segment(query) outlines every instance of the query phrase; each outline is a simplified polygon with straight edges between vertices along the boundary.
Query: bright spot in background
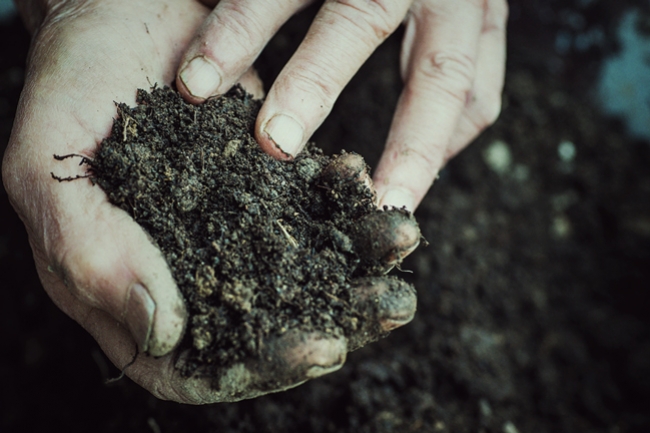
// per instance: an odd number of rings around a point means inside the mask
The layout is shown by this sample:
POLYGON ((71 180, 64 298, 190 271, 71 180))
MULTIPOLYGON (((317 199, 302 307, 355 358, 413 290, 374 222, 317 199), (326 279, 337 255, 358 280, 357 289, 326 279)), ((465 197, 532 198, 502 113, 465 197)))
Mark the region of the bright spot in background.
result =
POLYGON ((13 0, 0 0, 0 21, 8 20, 14 16, 16 12, 13 0))
POLYGON ((507 143, 500 140, 496 140, 489 145, 483 152, 483 159, 490 169, 499 174, 504 174, 509 171, 512 164, 512 155, 509 147, 507 143))
POLYGON ((576 150, 575 146, 572 142, 568 141, 562 141, 558 146, 557 152, 560 159, 564 162, 569 162, 573 161, 576 155, 576 150))
POLYGON ((629 131, 633 135, 640 137, 650 138, 650 35, 644 35, 638 32, 636 24, 640 18, 638 11, 631 11, 624 15, 619 28, 618 35, 621 48, 620 52, 605 61, 601 74, 598 92, 603 109, 607 114, 621 116, 624 120, 629 131))

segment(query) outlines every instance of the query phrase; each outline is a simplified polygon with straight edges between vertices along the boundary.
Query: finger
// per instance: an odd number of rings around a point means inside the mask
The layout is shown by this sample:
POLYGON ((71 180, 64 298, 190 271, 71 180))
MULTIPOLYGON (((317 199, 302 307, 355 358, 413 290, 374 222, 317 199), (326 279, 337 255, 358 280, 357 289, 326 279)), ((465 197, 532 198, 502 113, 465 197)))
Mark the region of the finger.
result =
POLYGON ((263 84, 255 68, 251 67, 239 78, 238 82, 248 93, 252 94, 254 98, 258 99, 262 99, 265 94, 263 84))
POLYGON ((188 379, 178 377, 171 383, 175 389, 171 394, 175 400, 199 404, 218 402, 232 402, 255 397, 273 392, 282 391, 299 385, 310 379, 338 370, 346 362, 347 344, 343 337, 317 332, 306 333, 299 330, 291 330, 280 336, 266 341, 262 351, 258 357, 234 365, 224 370, 221 376, 212 381, 200 376, 195 376, 188 379))
POLYGON ((302 44, 275 81, 259 114, 256 125, 256 138, 266 152, 277 158, 286 159, 298 154, 307 140, 328 114, 341 91, 360 67, 381 42, 396 29, 408 10, 411 0, 376 1, 346 0, 327 0, 320 10, 302 44))
POLYGON ((321 176, 322 183, 329 188, 329 192, 335 200, 339 196, 346 196, 347 200, 355 203, 359 203, 365 199, 369 199, 376 203, 376 196, 369 172, 369 168, 363 158, 359 155, 355 153, 342 153, 344 154, 334 156, 328 166, 323 169, 321 176))
POLYGON ((357 286, 353 289, 355 293, 351 298, 355 300, 353 307, 361 316, 361 324, 355 333, 349 338, 348 347, 350 351, 354 350, 380 338, 390 331, 408 323, 413 319, 417 304, 416 292, 412 285, 393 277, 371 277, 358 279, 353 283, 357 286))
POLYGON ((474 83, 478 43, 483 21, 483 1, 473 0, 446 1, 442 0, 419 0, 408 16, 402 54, 402 64, 405 86, 396 109, 386 147, 376 171, 374 178, 381 205, 405 206, 412 211, 422 199, 434 180, 442 164, 444 156, 474 83))
POLYGON ((505 76, 506 56, 506 30, 508 11, 508 6, 506 0, 489 0, 481 36, 480 36, 475 80, 472 95, 459 122, 457 129, 453 136, 445 158, 447 160, 455 155, 487 127, 495 122, 501 112, 502 94, 505 76))
POLYGON ((254 0, 221 0, 201 26, 194 39, 189 46, 182 59, 176 81, 178 89, 185 99, 193 103, 199 103, 212 96, 225 93, 250 67, 268 41, 286 20, 310 0, 269 1, 261 2, 254 0))
POLYGON ((401 262, 407 256, 416 249, 420 242, 421 236, 418 225, 411 213, 399 210, 375 211, 362 218, 356 225, 350 236, 355 249, 362 262, 362 268, 366 269, 368 274, 375 274, 379 272, 386 273, 401 262))
MULTIPOLYGON (((184 359, 182 355, 176 363, 171 355, 160 358, 139 355, 135 358, 135 343, 127 329, 107 313, 99 309, 90 307, 69 295, 63 302, 66 306, 64 311, 79 322, 96 340, 109 359, 130 378, 160 399, 192 404, 202 404, 237 401, 292 388, 308 380, 340 369, 345 361, 348 345, 343 337, 316 332, 309 333, 293 330, 267 342, 258 357, 232 366, 224 370, 222 375, 215 379, 199 374, 187 378, 181 373, 184 359)), ((372 289, 359 295, 359 301, 374 303, 372 289)), ((376 324, 378 315, 371 311, 371 307, 363 305, 364 314, 376 324)), ((380 304, 384 306, 379 289, 377 294, 380 304)), ((367 337, 358 336, 357 341, 367 341, 367 337)))

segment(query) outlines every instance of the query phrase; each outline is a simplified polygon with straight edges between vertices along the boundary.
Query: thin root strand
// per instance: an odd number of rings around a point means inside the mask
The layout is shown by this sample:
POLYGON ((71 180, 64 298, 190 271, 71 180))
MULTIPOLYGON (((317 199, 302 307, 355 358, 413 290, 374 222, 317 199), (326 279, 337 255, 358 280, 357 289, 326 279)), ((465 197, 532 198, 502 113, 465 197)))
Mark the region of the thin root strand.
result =
POLYGON ((91 178, 92 174, 91 173, 87 173, 83 175, 79 175, 66 177, 62 177, 56 176, 52 171, 51 173, 51 177, 56 180, 60 182, 68 182, 80 179, 91 178))

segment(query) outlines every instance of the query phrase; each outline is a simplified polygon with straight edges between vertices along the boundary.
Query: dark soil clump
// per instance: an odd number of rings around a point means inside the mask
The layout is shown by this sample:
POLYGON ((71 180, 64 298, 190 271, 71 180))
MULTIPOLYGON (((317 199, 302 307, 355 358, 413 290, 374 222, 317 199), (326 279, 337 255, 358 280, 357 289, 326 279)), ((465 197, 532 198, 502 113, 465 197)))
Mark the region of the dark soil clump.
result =
POLYGON ((188 375, 198 372, 217 375, 218 369, 259 354, 263 341, 291 330, 318 331, 337 336, 350 336, 363 322, 363 312, 355 310, 351 292, 351 278, 380 273, 381 262, 366 259, 363 242, 357 242, 359 221, 376 213, 373 193, 359 180, 366 166, 337 168, 337 158, 344 160, 346 156, 328 157, 312 144, 291 162, 274 160, 262 151, 252 135, 260 103, 237 86, 227 95, 198 106, 189 105, 171 88, 139 91, 135 109, 120 103, 111 135, 101 145, 91 164, 94 179, 107 193, 110 201, 125 210, 146 230, 161 249, 186 300, 190 316, 185 339, 180 350, 189 349, 189 358, 182 371, 188 375))

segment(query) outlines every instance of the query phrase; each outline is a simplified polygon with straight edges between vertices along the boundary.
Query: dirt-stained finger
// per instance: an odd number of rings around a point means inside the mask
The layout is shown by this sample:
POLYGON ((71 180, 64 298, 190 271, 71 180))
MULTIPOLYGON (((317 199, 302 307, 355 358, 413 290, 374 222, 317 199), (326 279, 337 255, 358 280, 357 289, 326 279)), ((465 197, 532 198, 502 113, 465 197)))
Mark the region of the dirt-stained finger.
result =
POLYGON ((326 183, 349 182, 359 183, 367 188, 374 196, 374 188, 370 174, 369 168, 362 156, 353 152, 345 152, 333 157, 331 162, 322 172, 321 177, 326 183))
POLYGON ((351 351, 385 336, 389 331, 409 323, 413 318, 416 311, 417 300, 415 290, 412 285, 394 277, 368 277, 355 280, 355 292, 353 308, 360 314, 360 325, 358 329, 348 340, 348 349, 351 351))
POLYGON ((334 202, 338 201, 340 197, 345 197, 347 202, 358 205, 359 209, 363 208, 363 204, 368 203, 377 204, 376 195, 369 172, 370 170, 362 156, 355 153, 344 152, 339 155, 335 155, 329 163, 320 174, 320 186, 328 191, 328 194, 334 202))
POLYGON ((368 275, 387 272, 400 263, 407 256, 416 249, 420 242, 421 236, 418 224, 410 212, 398 209, 390 209, 374 212, 362 218, 354 228, 351 234, 351 238, 357 253, 364 264, 363 268, 367 270, 368 275))
MULTIPOLYGON (((304 332, 296 329, 288 331, 282 335, 264 342, 258 356, 224 369, 219 377, 211 382, 199 374, 177 381, 177 393, 182 396, 182 401, 198 404, 217 402, 232 402, 252 398, 269 393, 283 391, 299 385, 310 379, 338 370, 344 364, 348 350, 346 340, 341 336, 328 334, 321 332, 304 332)), ((180 357, 176 367, 182 368, 184 358, 180 357)))

